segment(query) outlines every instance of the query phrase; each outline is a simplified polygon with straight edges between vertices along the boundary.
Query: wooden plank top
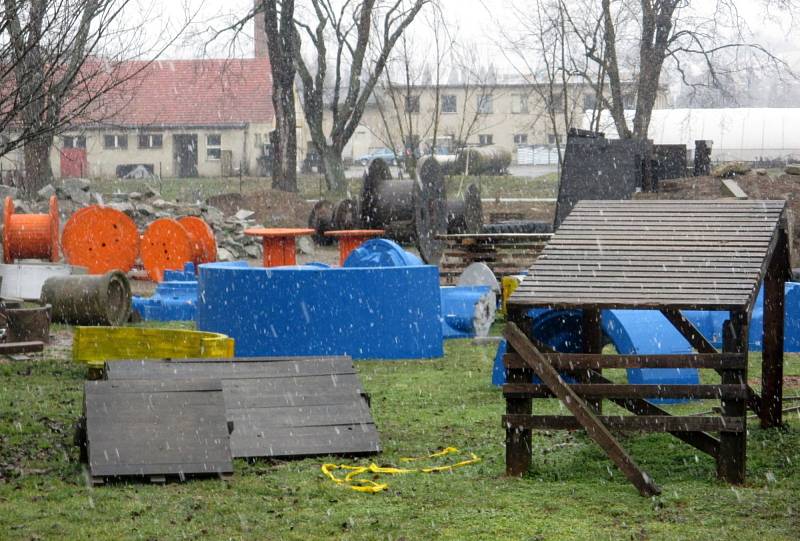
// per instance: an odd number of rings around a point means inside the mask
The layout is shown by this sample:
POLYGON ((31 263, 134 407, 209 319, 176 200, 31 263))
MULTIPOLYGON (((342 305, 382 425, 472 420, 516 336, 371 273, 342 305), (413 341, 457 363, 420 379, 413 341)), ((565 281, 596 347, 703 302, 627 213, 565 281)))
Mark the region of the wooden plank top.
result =
POLYGON ((580 201, 541 253, 526 277, 507 302, 513 307, 588 308, 635 308, 725 310, 745 309, 752 304, 778 238, 777 232, 785 209, 785 201, 731 200, 637 200, 633 201, 580 201))

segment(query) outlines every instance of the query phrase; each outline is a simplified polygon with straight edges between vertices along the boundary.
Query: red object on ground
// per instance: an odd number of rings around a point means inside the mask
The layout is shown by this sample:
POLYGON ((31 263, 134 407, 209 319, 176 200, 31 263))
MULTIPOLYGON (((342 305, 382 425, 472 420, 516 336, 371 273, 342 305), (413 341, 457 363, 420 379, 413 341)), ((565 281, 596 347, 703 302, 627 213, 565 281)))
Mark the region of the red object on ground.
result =
POLYGON ((93 205, 74 212, 65 225, 62 237, 62 246, 66 260, 71 264, 87 267, 90 274, 103 274, 115 270, 127 273, 134 265, 139 254, 139 233, 136 225, 132 219, 122 212, 109 207, 93 205))
POLYGON ((21 259, 46 259, 56 263, 59 259, 59 221, 58 204, 56 196, 51 196, 49 203, 49 212, 45 214, 15 214, 14 209, 14 204, 11 197, 6 197, 4 204, 3 257, 5 264, 21 259))
POLYGON ((371 238, 378 237, 384 234, 386 230, 379 230, 346 230, 326 231, 325 236, 337 238, 339 247, 339 265, 343 266, 345 261, 352 251, 359 247, 362 243, 371 238))
POLYGON ((204 263, 216 261, 216 244, 213 231, 202 219, 194 217, 185 217, 178 220, 167 218, 160 218, 152 222, 147 228, 142 237, 141 248, 141 259, 144 267, 151 279, 158 282, 162 282, 164 270, 182 270, 186 262, 193 262, 195 266, 204 263))
POLYGON ((264 267, 272 267, 296 264, 295 245, 295 238, 299 236, 304 236, 314 234, 316 230, 305 228, 251 228, 244 231, 246 235, 262 237, 263 253, 263 261, 264 267))

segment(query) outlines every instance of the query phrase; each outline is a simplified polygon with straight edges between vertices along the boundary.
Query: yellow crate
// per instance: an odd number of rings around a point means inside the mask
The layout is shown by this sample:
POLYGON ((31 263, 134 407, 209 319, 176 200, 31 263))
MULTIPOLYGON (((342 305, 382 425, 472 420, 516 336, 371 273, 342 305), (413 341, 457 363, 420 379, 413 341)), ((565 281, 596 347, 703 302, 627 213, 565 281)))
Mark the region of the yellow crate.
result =
POLYGON ((109 360, 213 357, 222 358, 234 356, 234 339, 223 334, 188 330, 127 327, 80 327, 75 327, 72 352, 74 361, 85 363, 90 369, 102 369, 105 362, 109 360))

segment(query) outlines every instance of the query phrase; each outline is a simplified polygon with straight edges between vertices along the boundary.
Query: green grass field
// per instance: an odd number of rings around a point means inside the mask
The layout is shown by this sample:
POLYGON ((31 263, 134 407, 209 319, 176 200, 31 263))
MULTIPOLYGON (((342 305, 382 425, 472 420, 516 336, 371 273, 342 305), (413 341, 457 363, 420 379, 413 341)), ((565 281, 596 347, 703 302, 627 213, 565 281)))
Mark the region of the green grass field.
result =
MULTIPOLYGON (((539 540, 589 539, 796 540, 800 531, 800 414, 790 413, 786 429, 765 431, 750 423, 747 485, 734 487, 716 480, 714 461, 667 435, 636 435, 623 438, 625 446, 664 489, 661 497, 643 499, 597 447, 581 432, 535 432, 533 466, 525 479, 504 478, 504 433, 499 420, 505 406, 499 391, 490 385, 494 348, 460 340, 446 343, 446 356, 438 361, 358 362, 357 367, 372 404, 384 451, 372 460, 381 465, 399 465, 399 457, 422 455, 447 445, 480 455, 481 462, 448 473, 386 477, 390 490, 374 495, 357 493, 328 481, 319 470, 323 461, 365 465, 369 460, 326 457, 293 461, 236 461, 232 481, 197 480, 160 486, 134 482, 92 488, 88 483, 73 442, 73 424, 81 413, 83 369, 66 360, 4 361, 0 366, 0 539, 288 539, 481 540, 506 539, 539 540)), ((789 356, 786 365, 787 375, 800 375, 800 356, 789 356)), ((537 412, 561 410, 558 401, 537 401, 537 412)), ((702 411, 712 404, 698 403, 677 407, 682 411, 702 411)), ((752 355, 753 377, 758 377, 758 355, 752 355)), ((800 394, 796 387, 785 394, 800 394)))

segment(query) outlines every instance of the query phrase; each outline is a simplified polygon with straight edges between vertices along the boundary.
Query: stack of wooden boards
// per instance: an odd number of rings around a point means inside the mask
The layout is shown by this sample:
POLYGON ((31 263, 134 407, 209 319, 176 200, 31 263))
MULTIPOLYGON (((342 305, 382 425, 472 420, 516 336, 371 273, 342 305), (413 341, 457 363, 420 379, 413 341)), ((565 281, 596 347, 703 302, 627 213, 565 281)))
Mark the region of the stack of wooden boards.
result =
POLYGON ((223 475, 232 473, 232 458, 293 457, 334 454, 360 455, 380 452, 380 443, 366 397, 350 357, 317 357, 313 358, 290 358, 180 359, 160 361, 115 361, 106 364, 106 381, 86 382, 84 409, 85 422, 84 443, 91 478, 98 483, 109 477, 126 476, 144 476, 158 482, 166 476, 223 475))

